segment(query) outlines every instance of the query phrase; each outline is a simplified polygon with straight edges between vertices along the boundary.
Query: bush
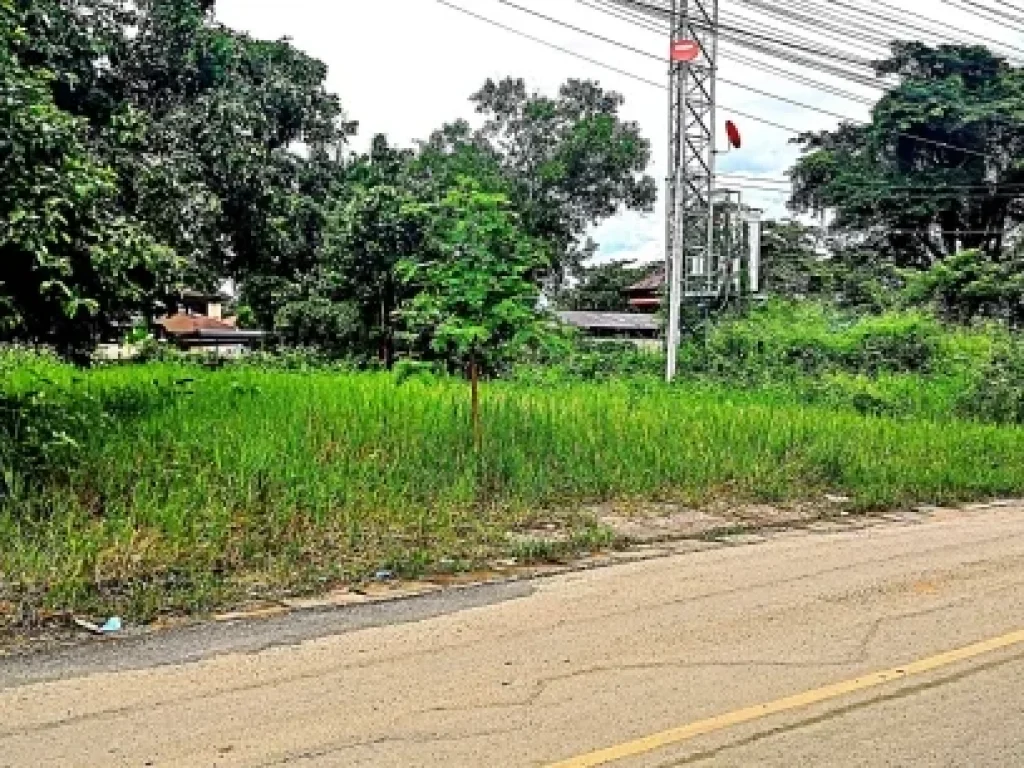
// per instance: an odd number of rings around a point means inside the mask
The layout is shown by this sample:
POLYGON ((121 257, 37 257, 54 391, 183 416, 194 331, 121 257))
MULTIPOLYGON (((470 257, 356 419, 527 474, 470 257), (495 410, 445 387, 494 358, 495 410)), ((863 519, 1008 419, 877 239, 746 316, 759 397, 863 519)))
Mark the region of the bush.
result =
POLYGON ((1024 424, 1024 341, 1020 337, 1005 340, 997 349, 991 361, 977 376, 972 386, 960 399, 958 410, 961 415, 998 423, 1024 424))
POLYGON ((562 381, 598 381, 619 378, 634 378, 663 377, 665 367, 665 359, 661 351, 644 349, 627 342, 594 340, 576 337, 556 357, 550 354, 542 354, 514 366, 511 377, 517 380, 538 383, 562 381))
POLYGON ((362 348, 360 344, 361 326, 359 308, 352 302, 331 300, 327 298, 315 297, 308 299, 289 302, 279 310, 275 318, 275 330, 284 342, 292 345, 317 348, 326 356, 341 358, 351 356, 362 348))
POLYGON ((941 348, 943 330, 939 322, 925 314, 890 312, 877 316, 861 318, 844 314, 819 304, 776 301, 753 310, 744 316, 725 320, 710 330, 706 339, 694 339, 683 347, 681 365, 683 371, 746 382, 772 380, 800 375, 820 375, 831 371, 873 375, 883 372, 926 372, 932 370, 941 348))
POLYGON ((932 371, 939 349, 943 329, 935 319, 924 314, 888 312, 882 315, 859 320, 846 332, 844 341, 849 345, 840 364, 844 369, 871 374, 883 371, 916 373, 932 371))

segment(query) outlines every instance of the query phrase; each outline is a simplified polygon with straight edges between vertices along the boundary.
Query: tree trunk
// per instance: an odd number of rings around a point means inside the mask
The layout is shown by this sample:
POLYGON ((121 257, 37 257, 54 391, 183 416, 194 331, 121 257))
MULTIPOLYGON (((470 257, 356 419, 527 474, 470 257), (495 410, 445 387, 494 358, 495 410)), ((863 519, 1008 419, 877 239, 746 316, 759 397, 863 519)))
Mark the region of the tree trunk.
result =
POLYGON ((479 388, 479 370, 475 351, 471 353, 470 360, 471 400, 471 415, 474 445, 475 449, 479 452, 482 447, 482 429, 480 409, 479 388))

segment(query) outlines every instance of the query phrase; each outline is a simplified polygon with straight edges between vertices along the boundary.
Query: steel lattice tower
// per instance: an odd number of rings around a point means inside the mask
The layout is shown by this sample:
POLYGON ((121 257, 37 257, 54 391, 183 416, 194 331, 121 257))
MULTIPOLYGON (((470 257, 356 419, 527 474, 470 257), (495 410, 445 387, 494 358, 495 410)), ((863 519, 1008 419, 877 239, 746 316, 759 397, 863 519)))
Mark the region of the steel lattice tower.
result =
POLYGON ((681 309, 684 298, 708 301, 721 291, 722 276, 714 245, 714 214, 717 50, 718 44, 718 0, 672 0, 670 27, 673 49, 681 40, 696 43, 697 56, 688 62, 672 55, 670 68, 669 151, 669 173, 667 179, 666 244, 666 271, 669 288, 668 363, 667 378, 675 379, 681 332, 681 309))

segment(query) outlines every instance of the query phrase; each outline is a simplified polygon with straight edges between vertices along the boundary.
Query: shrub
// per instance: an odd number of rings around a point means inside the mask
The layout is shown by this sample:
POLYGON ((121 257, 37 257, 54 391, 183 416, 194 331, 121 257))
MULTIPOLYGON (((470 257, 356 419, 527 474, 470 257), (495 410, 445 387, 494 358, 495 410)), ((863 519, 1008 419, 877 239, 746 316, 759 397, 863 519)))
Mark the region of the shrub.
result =
POLYGON ((998 423, 1024 424, 1024 340, 1016 338, 1006 340, 998 347, 989 364, 977 375, 973 385, 960 399, 958 410, 961 415, 998 423))
POLYGON ((925 372, 933 369, 944 331, 938 321, 924 314, 891 312, 876 316, 861 318, 844 314, 819 304, 776 302, 752 310, 745 316, 725 320, 710 330, 706 338, 694 338, 683 349, 681 367, 683 371, 749 382, 798 375, 818 375, 828 372, 876 374, 882 372, 925 372))
POLYGON ((596 381, 620 378, 643 378, 664 376, 664 354, 657 350, 644 349, 627 342, 607 340, 595 340, 576 337, 559 349, 557 356, 553 353, 542 353, 513 367, 511 377, 520 381, 539 383, 569 380, 574 381, 596 381))

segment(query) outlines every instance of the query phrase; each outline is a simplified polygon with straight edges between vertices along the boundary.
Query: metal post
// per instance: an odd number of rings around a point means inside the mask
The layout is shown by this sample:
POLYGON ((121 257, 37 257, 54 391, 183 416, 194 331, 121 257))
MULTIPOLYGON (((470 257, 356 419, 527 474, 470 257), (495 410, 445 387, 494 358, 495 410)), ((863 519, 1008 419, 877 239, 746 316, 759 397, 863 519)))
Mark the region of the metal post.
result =
MULTIPOLYGON (((667 381, 672 382, 677 374, 678 359, 681 331, 681 295, 683 268, 683 250, 680 238, 680 193, 685 194, 685 188, 681 181, 684 134, 685 78, 683 71, 689 68, 689 63, 670 61, 669 108, 669 178, 666 206, 666 274, 669 291, 669 312, 667 342, 667 381)), ((685 7, 689 0, 682 0, 683 8, 680 7, 680 0, 673 0, 670 27, 670 44, 687 37, 685 7)))
POLYGON ((714 243, 713 201, 715 153, 715 84, 717 69, 718 0, 673 0, 671 23, 672 42, 689 39, 699 46, 699 54, 691 61, 671 61, 669 177, 671 190, 667 200, 667 264, 669 288, 669 314, 667 380, 676 378, 681 337, 681 310, 684 297, 707 299, 716 295, 719 289, 720 271, 714 243))
MULTIPOLYGON (((676 334, 678 327, 678 319, 672 311, 671 304, 673 275, 677 270, 674 251, 675 214, 676 208, 675 196, 677 187, 678 165, 678 147, 675 141, 680 90, 677 86, 674 63, 670 61, 668 96, 668 127, 669 147, 665 194, 665 285, 669 287, 670 306, 666 342, 668 365, 667 377, 670 382, 675 375, 678 345, 676 334)), ((672 0, 672 7, 670 19, 670 37, 674 40, 678 25, 678 12, 679 0, 672 0)))

